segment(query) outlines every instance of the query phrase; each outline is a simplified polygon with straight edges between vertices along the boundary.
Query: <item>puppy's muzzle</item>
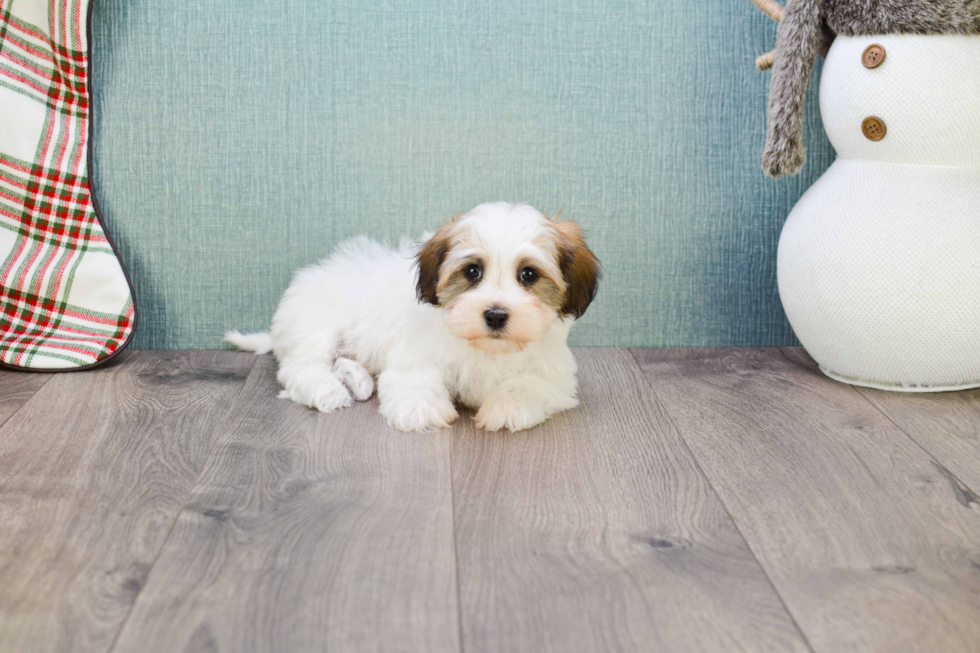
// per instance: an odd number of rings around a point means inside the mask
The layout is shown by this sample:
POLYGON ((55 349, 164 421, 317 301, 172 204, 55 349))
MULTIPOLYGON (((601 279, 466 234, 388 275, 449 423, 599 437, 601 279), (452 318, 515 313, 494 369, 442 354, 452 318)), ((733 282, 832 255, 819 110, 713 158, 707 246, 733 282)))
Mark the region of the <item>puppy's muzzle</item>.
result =
POLYGON ((509 316, 506 310, 495 307, 485 311, 484 314, 485 322, 491 331, 496 332, 502 330, 508 321, 509 316))

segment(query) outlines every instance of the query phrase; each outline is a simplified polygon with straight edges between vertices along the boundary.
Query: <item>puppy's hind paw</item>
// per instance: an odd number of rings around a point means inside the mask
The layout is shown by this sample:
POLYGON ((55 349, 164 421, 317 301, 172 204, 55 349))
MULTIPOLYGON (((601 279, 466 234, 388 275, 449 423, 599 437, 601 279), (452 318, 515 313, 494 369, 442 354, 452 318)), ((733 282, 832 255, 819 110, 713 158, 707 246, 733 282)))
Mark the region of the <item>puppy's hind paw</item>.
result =
POLYGON ((329 413, 352 405, 353 399, 349 391, 342 385, 333 386, 332 384, 325 384, 314 390, 312 399, 313 407, 319 411, 325 413, 329 413))
POLYGON ((357 401, 365 401, 373 395, 375 386, 373 376, 359 363, 351 359, 342 357, 337 359, 334 368, 335 372, 343 382, 357 401))
POLYGON ((324 413, 328 413, 351 406, 354 401, 347 389, 340 383, 335 381, 334 383, 322 383, 314 387, 307 392, 302 392, 298 389, 283 389, 277 397, 284 399, 288 399, 300 405, 315 409, 324 413))

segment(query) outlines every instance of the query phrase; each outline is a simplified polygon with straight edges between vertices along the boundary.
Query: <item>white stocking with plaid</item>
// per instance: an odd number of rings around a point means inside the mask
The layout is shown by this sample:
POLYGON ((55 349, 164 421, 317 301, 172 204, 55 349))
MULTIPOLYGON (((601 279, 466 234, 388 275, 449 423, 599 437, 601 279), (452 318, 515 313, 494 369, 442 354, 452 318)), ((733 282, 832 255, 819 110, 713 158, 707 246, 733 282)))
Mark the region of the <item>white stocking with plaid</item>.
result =
POLYGON ((136 312, 130 283, 99 218, 89 179, 90 96, 88 82, 88 0, 0 0, 0 365, 31 369, 74 369, 101 363, 129 343, 136 323, 136 312))

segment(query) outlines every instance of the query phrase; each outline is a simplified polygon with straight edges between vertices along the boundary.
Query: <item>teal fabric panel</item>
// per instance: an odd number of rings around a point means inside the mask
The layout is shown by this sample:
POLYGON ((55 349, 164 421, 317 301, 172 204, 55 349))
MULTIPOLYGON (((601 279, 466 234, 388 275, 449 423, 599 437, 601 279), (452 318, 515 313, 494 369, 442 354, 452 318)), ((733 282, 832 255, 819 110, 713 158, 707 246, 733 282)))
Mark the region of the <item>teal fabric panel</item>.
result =
POLYGON ((795 201, 831 162, 834 154, 821 129, 814 83, 807 103, 806 130, 810 161, 801 176, 776 182, 763 177, 760 168, 769 75, 754 69, 754 58, 774 45, 775 25, 748 1, 708 0, 699 3, 568 0, 562 2, 408 1, 96 0, 94 20, 95 182, 108 224, 134 280, 141 319, 135 347, 216 348, 226 328, 264 329, 294 270, 324 256, 343 238, 362 233, 392 240, 435 227, 452 214, 493 199, 523 201, 581 222, 606 270, 597 300, 573 331, 572 344, 587 346, 776 345, 796 342, 778 301, 774 257, 780 228, 795 201))

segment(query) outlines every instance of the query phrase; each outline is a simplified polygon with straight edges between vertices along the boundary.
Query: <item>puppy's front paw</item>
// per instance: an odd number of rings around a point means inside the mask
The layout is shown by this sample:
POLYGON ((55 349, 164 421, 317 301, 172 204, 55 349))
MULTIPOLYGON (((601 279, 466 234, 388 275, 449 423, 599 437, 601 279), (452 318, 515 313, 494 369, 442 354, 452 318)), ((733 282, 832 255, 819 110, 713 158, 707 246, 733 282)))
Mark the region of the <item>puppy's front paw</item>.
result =
POLYGON ((404 370, 395 368, 383 371, 378 378, 377 389, 380 402, 379 410, 391 427, 404 431, 425 431, 438 428, 447 428, 459 417, 451 397, 439 371, 434 368, 427 368, 404 370))
POLYGON ((532 400, 527 401, 515 394, 508 392, 501 392, 490 395, 481 406, 475 417, 476 424, 480 428, 490 431, 495 431, 505 428, 511 431, 518 431, 530 428, 544 421, 547 417, 546 411, 540 404, 532 400))
POLYGON ((382 401, 379 410, 391 427, 403 431, 425 431, 441 428, 447 428, 457 419, 458 414, 452 403, 447 400, 430 400, 400 403, 396 400, 382 401))

